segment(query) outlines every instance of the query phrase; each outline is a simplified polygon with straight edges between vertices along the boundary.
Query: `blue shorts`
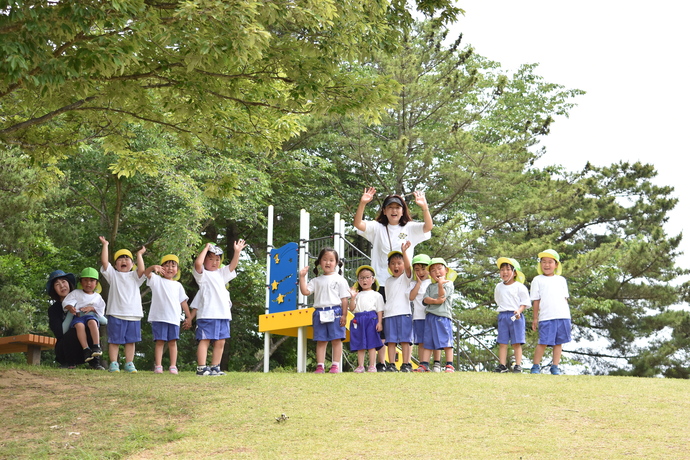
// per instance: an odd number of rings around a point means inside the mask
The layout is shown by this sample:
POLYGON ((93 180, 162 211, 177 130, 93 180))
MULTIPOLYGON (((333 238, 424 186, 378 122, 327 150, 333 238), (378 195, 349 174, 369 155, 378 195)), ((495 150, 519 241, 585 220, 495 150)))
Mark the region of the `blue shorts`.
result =
POLYGON ((179 339, 180 326, 173 324, 165 322, 155 321, 151 322, 153 337, 153 341, 170 341, 179 339))
POLYGON ((101 325, 100 324, 97 317, 93 315, 86 315, 84 316, 78 317, 80 316, 74 316, 70 324, 70 328, 76 327, 74 326, 79 323, 83 324, 88 327, 88 321, 96 321, 97 325, 101 325))
POLYGON ((525 330, 525 319, 524 314, 521 314, 519 319, 512 321, 511 318, 515 313, 514 311, 505 311, 498 314, 498 335, 497 342, 500 344, 524 344, 526 335, 525 330))
POLYGON ((340 326, 340 319, 342 316, 342 306, 332 306, 334 307, 315 308, 312 318, 313 334, 313 341, 323 341, 344 340, 346 337, 346 331, 345 326, 340 326), (321 323, 320 312, 323 311, 328 311, 333 309, 334 315, 334 321, 325 323, 321 323))
POLYGON ((108 343, 121 345, 122 344, 136 343, 141 341, 141 329, 140 320, 133 321, 120 319, 113 316, 110 316, 108 320, 107 329, 108 339, 108 343))
POLYGON ((452 323, 450 318, 438 316, 428 313, 426 314, 424 337, 425 338, 424 347, 430 350, 438 350, 446 348, 453 348, 453 336, 452 323))
POLYGON ((230 338, 230 320, 226 319, 197 319, 196 340, 209 340, 213 341, 218 340, 224 340, 230 338))
POLYGON ((541 345, 545 345, 549 346, 560 345, 571 341, 571 319, 554 319, 552 320, 541 321, 538 323, 539 339, 538 343, 541 345))
POLYGON ((386 342, 386 344, 393 343, 413 343, 412 318, 411 314, 406 315, 398 315, 386 318, 384 323, 386 342))
POLYGON ((378 320, 378 314, 374 311, 369 311, 365 312, 359 312, 354 314, 355 318, 350 322, 350 350, 353 351, 361 350, 380 349, 383 345, 376 327, 378 320))
POLYGON ((425 320, 413 320, 413 343, 417 345, 424 344, 424 340, 425 320))

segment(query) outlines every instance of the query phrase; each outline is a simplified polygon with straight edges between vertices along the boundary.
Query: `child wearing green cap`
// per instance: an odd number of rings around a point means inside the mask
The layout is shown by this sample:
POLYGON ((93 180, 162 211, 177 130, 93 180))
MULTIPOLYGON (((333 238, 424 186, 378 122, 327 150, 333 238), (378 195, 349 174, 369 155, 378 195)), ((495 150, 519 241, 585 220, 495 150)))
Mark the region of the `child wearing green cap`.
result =
POLYGON ((547 346, 553 346, 553 357, 550 369, 551 374, 556 375, 562 374, 559 367, 562 351, 562 344, 571 341, 571 319, 568 301, 569 295, 567 281, 561 276, 562 268, 559 255, 554 249, 548 249, 538 254, 539 262, 537 268, 539 275, 532 280, 530 292, 530 297, 533 302, 533 318, 532 329, 539 332, 539 340, 535 352, 531 373, 541 373, 540 363, 547 346))
POLYGON ((525 319, 522 313, 530 306, 530 299, 528 289, 523 285, 525 278, 519 263, 513 258, 500 257, 496 260, 496 264, 499 269, 499 274, 502 281, 495 286, 494 299, 497 306, 498 318, 498 323, 499 365, 495 368, 495 372, 504 373, 510 370, 506 365, 507 360, 508 344, 512 344, 516 362, 511 371, 517 373, 522 373, 522 346, 525 342, 525 319))
POLYGON ((141 341, 141 319, 143 315, 140 287, 146 279, 144 275, 145 268, 143 257, 146 248, 142 247, 137 253, 137 264, 134 268, 131 251, 124 249, 117 251, 114 256, 114 264, 109 264, 109 243, 103 236, 99 237, 102 244, 101 259, 101 272, 110 286, 107 305, 108 323, 107 328, 108 336, 109 372, 120 372, 118 356, 120 344, 124 346, 125 362, 124 370, 129 373, 137 373, 133 361, 135 354, 135 343, 141 341))
MULTIPOLYGON (((408 294, 411 304, 413 312, 413 343, 418 346, 418 357, 421 361, 425 349, 424 344, 424 334, 426 314, 426 307, 423 302, 427 287, 432 283, 427 270, 431 258, 425 254, 418 254, 412 259, 412 263, 414 278, 408 289, 408 294)), ((433 350, 434 360, 433 372, 441 372, 440 354, 440 350, 433 350)))
POLYGON ((100 338, 98 317, 103 315, 105 311, 105 302, 96 290, 98 285, 98 273, 96 269, 88 267, 81 271, 79 283, 80 287, 70 292, 64 299, 62 303, 64 311, 71 313, 73 316, 69 327, 76 329, 77 337, 83 349, 84 357, 84 361, 87 362, 102 355, 102 351, 99 342, 100 338), (86 330, 87 328, 93 343, 93 348, 89 347, 86 330))

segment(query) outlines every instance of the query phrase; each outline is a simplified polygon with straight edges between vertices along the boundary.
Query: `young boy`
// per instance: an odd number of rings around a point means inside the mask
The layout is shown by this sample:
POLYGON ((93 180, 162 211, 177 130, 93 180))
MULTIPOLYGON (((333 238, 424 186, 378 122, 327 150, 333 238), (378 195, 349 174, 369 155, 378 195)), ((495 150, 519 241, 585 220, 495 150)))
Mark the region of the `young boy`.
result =
POLYGON ((177 281, 179 277, 179 258, 172 253, 162 257, 160 265, 154 265, 146 269, 145 274, 148 279, 147 284, 152 292, 152 297, 148 320, 151 324, 155 343, 154 358, 154 373, 163 374, 162 359, 165 344, 167 343, 170 356, 170 362, 169 373, 174 374, 179 374, 176 366, 177 354, 177 342, 179 338, 181 313, 184 309, 185 317, 183 327, 188 330, 191 326, 191 314, 187 302, 188 298, 181 283, 177 281))
POLYGON ((562 268, 559 255, 555 250, 547 249, 539 254, 538 276, 534 278, 531 284, 530 297, 533 302, 533 318, 532 329, 539 332, 539 340, 536 349, 531 370, 532 374, 540 373, 541 369, 540 363, 547 346, 553 346, 553 358, 550 370, 551 374, 556 375, 562 374, 559 368, 562 350, 562 344, 571 341, 571 318, 568 302, 569 294, 566 280, 561 276, 562 268))
POLYGON ((196 315, 197 323, 196 338, 198 342, 197 355, 197 376, 221 376, 226 374, 219 369, 226 339, 230 338, 231 305, 230 294, 225 285, 237 276, 236 271, 241 251, 246 245, 245 241, 241 239, 234 243, 234 253, 233 258, 228 266, 221 266, 223 250, 208 242, 195 260, 193 275, 200 288, 190 305, 192 318, 196 315), (207 366, 208 349, 212 341, 213 343, 211 366, 207 366))
POLYGON ((423 302, 426 307, 425 329, 424 333, 425 349, 419 368, 423 372, 428 370, 429 359, 431 350, 444 350, 446 359, 445 372, 450 373, 455 371, 453 364, 453 344, 452 315, 452 296, 454 288, 453 282, 457 275, 454 270, 450 269, 443 258, 431 258, 428 269, 432 283, 427 288, 423 302))
POLYGON ((525 277, 518 262, 511 258, 501 257, 496 260, 502 282, 495 286, 494 299, 497 306, 498 320, 499 365, 495 368, 495 372, 504 373, 510 371, 506 365, 507 360, 508 344, 512 344, 516 363, 511 372, 522 373, 522 346, 525 342, 525 320, 522 314, 530 305, 529 293, 524 284, 525 277))
POLYGON ((78 340, 82 347, 84 352, 84 361, 88 362, 103 355, 100 345, 99 322, 98 317, 104 315, 106 305, 99 293, 95 292, 98 285, 98 270, 89 267, 82 270, 79 281, 81 288, 75 289, 66 296, 63 301, 63 310, 73 314, 74 316, 70 324, 70 328, 75 328, 78 340), (86 329, 88 329, 92 340, 93 348, 89 348, 86 329))
POLYGON ((114 267, 109 262, 109 242, 103 236, 99 237, 102 244, 101 263, 102 263, 101 272, 110 285, 107 307, 108 321, 107 329, 108 335, 108 347, 110 364, 108 372, 119 372, 118 354, 120 345, 124 345, 125 363, 125 371, 129 373, 136 373, 137 371, 133 363, 135 352, 135 344, 141 341, 141 319, 143 315, 140 287, 146 279, 144 275, 145 268, 143 260, 144 246, 137 253, 137 263, 136 270, 134 270, 132 254, 128 249, 121 249, 114 254, 114 267))
MULTIPOLYGON (((412 260, 412 265, 415 278, 408 289, 409 299, 411 303, 413 312, 413 343, 418 345, 418 355, 420 362, 425 350, 424 343, 424 333, 426 314, 426 308, 423 302, 427 287, 432 283, 427 269, 431 258, 425 254, 417 254, 412 260)), ((434 359, 433 372, 441 372, 440 354, 440 350, 433 350, 434 359)))
POLYGON ((397 343, 401 346, 403 363, 399 370, 403 372, 412 372, 412 367, 410 363, 412 335, 412 319, 410 303, 407 293, 412 273, 410 261, 407 251, 411 244, 407 240, 401 247, 402 251, 392 251, 388 256, 388 269, 391 276, 386 280, 385 285, 386 298, 383 316, 385 320, 383 324, 389 362, 386 368, 386 372, 398 372, 395 362, 396 350, 397 343))

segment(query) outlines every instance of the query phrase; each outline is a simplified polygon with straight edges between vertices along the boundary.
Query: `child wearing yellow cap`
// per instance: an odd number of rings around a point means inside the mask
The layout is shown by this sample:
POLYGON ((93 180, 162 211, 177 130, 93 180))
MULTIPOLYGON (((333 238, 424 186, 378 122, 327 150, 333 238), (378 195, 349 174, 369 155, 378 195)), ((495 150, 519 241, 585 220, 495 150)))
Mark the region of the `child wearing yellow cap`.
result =
POLYGON ((499 351, 499 365, 495 368, 495 372, 503 373, 511 371, 515 373, 522 373, 522 346, 525 342, 525 319, 523 313, 530 305, 530 299, 528 290, 524 285, 525 277, 521 270, 520 264, 513 258, 500 257, 496 260, 496 264, 499 269, 499 274, 502 281, 495 286, 494 299, 497 306, 498 318, 497 322, 499 351), (506 366, 508 349, 508 344, 512 344, 516 363, 511 370, 506 366))
POLYGON ((119 372, 118 354, 120 345, 124 345, 125 363, 124 369, 127 373, 137 373, 133 361, 135 354, 135 344, 141 341, 141 319, 143 315, 140 287, 146 279, 144 275, 145 268, 143 257, 146 248, 142 247, 137 253, 137 267, 133 265, 132 254, 128 249, 121 249, 114 254, 114 264, 109 264, 109 242, 103 236, 99 237, 102 244, 101 261, 101 272, 110 286, 106 311, 108 316, 108 351, 110 363, 109 372, 119 372))
POLYGON ((563 344, 571 341, 571 317, 568 302, 569 296, 567 282, 561 275, 562 267, 559 254, 554 249, 548 249, 538 254, 539 262, 537 269, 539 275, 532 280, 530 292, 530 297, 533 302, 533 320, 532 329, 539 332, 539 340, 535 352, 531 373, 541 373, 540 363, 547 346, 553 346, 553 357, 550 369, 551 374, 556 375, 562 374, 559 368, 563 344))
POLYGON ((177 354, 177 343, 180 332, 180 319, 183 309, 185 314, 184 328, 188 330, 191 326, 191 314, 187 302, 188 298, 181 283, 177 281, 180 277, 179 266, 179 258, 173 254, 169 254, 162 257, 160 265, 152 265, 146 269, 145 275, 148 279, 147 284, 153 293, 148 318, 152 328, 153 338, 155 342, 154 357, 154 373, 159 374, 163 373, 162 361, 164 346, 168 344, 170 360, 169 373, 174 374, 179 374, 176 366, 177 354))

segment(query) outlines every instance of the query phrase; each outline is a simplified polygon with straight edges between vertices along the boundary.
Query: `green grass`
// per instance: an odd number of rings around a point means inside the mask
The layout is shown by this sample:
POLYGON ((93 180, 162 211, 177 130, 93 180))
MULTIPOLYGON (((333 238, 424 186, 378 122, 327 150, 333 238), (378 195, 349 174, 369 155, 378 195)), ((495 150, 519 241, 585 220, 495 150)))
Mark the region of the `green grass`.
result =
POLYGON ((80 370, 0 366, 0 393, 4 398, 0 411, 0 458, 246 458, 250 459, 283 458, 353 459, 358 458, 504 458, 508 459, 573 458, 686 458, 690 437, 690 382, 683 380, 582 376, 521 375, 484 373, 424 374, 358 374, 322 375, 287 373, 232 373, 215 379, 186 373, 175 376, 141 371, 135 375, 80 370), (274 419, 284 413, 290 418, 283 423, 274 419))

